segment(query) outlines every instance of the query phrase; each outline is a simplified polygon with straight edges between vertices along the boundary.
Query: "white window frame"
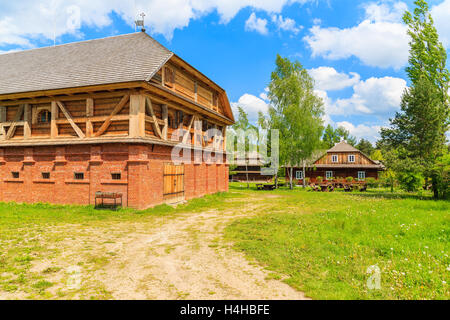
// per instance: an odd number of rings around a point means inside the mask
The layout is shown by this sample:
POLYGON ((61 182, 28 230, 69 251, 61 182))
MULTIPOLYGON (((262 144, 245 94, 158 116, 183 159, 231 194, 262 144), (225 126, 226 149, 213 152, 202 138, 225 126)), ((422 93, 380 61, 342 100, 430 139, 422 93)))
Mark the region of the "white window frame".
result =
POLYGON ((358 180, 361 181, 365 181, 366 179, 366 172, 364 171, 358 171, 358 180), (363 179, 362 177, 363 175, 363 179))
POLYGON ((296 179, 299 180, 303 180, 303 171, 296 171, 296 179))
POLYGON ((348 162, 351 163, 355 163, 356 159, 356 156, 354 155, 349 155, 348 158, 348 162))
POLYGON ((333 171, 326 171, 326 179, 327 181, 332 179, 330 178, 333 178, 333 171))
POLYGON ((338 155, 332 155, 332 162, 334 163, 338 163, 339 162, 339 158, 338 155))

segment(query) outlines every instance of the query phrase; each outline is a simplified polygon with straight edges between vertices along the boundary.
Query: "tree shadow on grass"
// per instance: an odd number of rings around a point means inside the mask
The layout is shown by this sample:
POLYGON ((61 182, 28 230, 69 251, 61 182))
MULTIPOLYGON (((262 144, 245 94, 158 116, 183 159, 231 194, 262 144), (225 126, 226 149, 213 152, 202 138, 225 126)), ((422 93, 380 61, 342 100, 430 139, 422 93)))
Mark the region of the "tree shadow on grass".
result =
POLYGON ((365 192, 359 192, 345 193, 348 195, 355 195, 359 196, 363 198, 372 198, 395 199, 405 199, 426 200, 434 200, 431 194, 420 195, 415 193, 395 193, 397 192, 392 193, 388 191, 367 190, 369 191, 365 192))

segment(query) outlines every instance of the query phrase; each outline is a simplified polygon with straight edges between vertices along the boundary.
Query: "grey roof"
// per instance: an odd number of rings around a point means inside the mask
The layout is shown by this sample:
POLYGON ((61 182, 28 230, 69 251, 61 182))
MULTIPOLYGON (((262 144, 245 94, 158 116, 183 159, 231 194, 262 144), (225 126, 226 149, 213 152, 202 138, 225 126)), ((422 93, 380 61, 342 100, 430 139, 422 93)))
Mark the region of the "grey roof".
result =
POLYGON ((342 142, 338 143, 332 148, 327 151, 328 153, 335 152, 360 152, 360 151, 349 144, 345 141, 340 141, 342 142))
POLYGON ((148 81, 174 54, 145 33, 140 32, 131 34, 117 36, 101 39, 79 42, 0 55, 0 94, 20 93, 25 92, 58 89, 137 81, 148 81))

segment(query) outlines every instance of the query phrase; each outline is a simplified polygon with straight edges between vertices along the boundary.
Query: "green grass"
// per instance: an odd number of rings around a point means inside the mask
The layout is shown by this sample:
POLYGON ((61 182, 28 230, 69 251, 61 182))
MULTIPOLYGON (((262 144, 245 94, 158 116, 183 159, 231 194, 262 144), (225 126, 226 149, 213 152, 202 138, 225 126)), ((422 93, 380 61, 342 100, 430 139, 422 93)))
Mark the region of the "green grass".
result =
MULTIPOLYGON (((256 217, 235 221, 226 229, 226 238, 234 242, 236 249, 240 250, 272 271, 280 274, 286 283, 304 292, 310 297, 316 299, 449 299, 450 261, 450 203, 443 201, 431 201, 429 195, 423 195, 420 199, 416 196, 402 193, 391 194, 383 190, 366 193, 316 193, 297 190, 280 190, 269 194, 281 196, 276 199, 268 199, 264 210, 256 217), (381 290, 368 290, 367 283, 368 277, 367 270, 370 266, 378 266, 381 270, 381 290)), ((243 184, 233 184, 233 189, 243 189, 243 184)), ((256 191, 244 191, 250 194, 256 191)))

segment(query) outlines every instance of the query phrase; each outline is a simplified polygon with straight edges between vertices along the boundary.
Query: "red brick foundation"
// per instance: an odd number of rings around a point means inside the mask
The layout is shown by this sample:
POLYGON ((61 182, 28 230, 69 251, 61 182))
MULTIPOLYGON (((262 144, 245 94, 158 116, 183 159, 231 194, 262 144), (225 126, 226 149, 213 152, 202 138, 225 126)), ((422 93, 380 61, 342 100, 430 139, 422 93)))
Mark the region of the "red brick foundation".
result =
MULTIPOLYGON (((122 193, 124 206, 140 209, 147 208, 164 203, 163 194, 163 169, 165 163, 171 163, 171 147, 148 145, 106 144, 102 145, 86 145, 41 147, 16 147, 0 148, 0 202, 71 204, 86 205, 95 204, 95 195, 97 191, 122 193), (74 172, 84 174, 84 180, 74 180, 74 172), (112 180, 111 173, 121 173, 121 180, 112 180), (50 179, 45 179, 41 176, 43 172, 50 173, 50 179), (19 172, 19 178, 13 177, 13 172, 19 172)), ((185 196, 186 200, 228 190, 228 165, 220 163, 206 164, 193 164, 185 164, 185 196)))

